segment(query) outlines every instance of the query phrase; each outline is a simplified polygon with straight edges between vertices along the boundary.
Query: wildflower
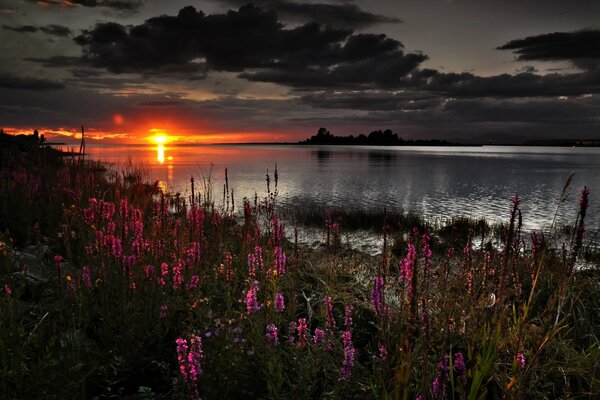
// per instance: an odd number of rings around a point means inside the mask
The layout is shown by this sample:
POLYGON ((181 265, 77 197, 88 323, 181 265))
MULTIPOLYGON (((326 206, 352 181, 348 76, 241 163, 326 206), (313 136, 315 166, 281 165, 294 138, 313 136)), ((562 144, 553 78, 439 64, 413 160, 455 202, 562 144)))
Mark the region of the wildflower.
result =
POLYGON ((102 212, 103 218, 107 219, 111 218, 115 211, 115 204, 111 202, 104 202, 102 205, 102 212))
POLYGON ((352 374, 353 366, 354 368, 355 349, 352 344, 352 339, 350 330, 345 330, 342 335, 344 352, 344 358, 341 371, 340 370, 341 375, 340 379, 344 380, 350 378, 352 374))
POLYGON ((433 394, 435 399, 440 399, 444 397, 446 393, 446 383, 448 379, 449 368, 448 363, 449 358, 446 353, 440 360, 438 364, 438 370, 437 375, 432 384, 433 388, 433 394))
POLYGON ((316 344, 322 342, 325 336, 325 332, 321 329, 320 328, 316 328, 314 332, 313 342, 316 344))
POLYGON ((146 276, 148 279, 152 279, 154 271, 154 267, 152 265, 148 265, 144 267, 144 271, 146 276))
POLYGON ((198 378, 203 372, 201 365, 201 361, 203 358, 202 342, 199 336, 195 335, 191 337, 189 347, 186 339, 180 338, 176 339, 177 349, 177 356, 180 372, 184 380, 187 385, 193 399, 199 399, 197 384, 198 378))
POLYGON ((285 308, 284 296, 283 293, 279 292, 277 292, 275 296, 275 309, 279 312, 283 312, 285 308))
POLYGON ((169 271, 169 267, 168 264, 163 262, 162 264, 161 262, 161 276, 158 281, 160 286, 164 286, 166 283, 166 279, 168 275, 169 271))
POLYGON ((347 330, 351 330, 349 329, 351 328, 353 323, 352 318, 352 313, 353 307, 350 305, 346 305, 345 310, 345 326, 347 330))
POLYGON ((190 280, 190 282, 186 285, 186 289, 189 290, 191 290, 196 289, 199 283, 199 279, 200 279, 198 275, 193 275, 190 280))
POLYGON ((386 348, 384 345, 380 345, 379 348, 379 353, 380 357, 382 360, 386 360, 388 356, 388 353, 386 348))
POLYGON ((89 289, 91 288, 91 275, 89 267, 85 266, 82 270, 82 280, 86 287, 89 289))
POLYGON ((11 296, 13 292, 12 288, 5 284, 4 287, 4 292, 9 296, 11 296))
POLYGON ((412 297, 413 291, 412 279, 414 271, 414 267, 416 260, 416 250, 414 246, 410 242, 408 245, 408 254, 401 262, 400 276, 402 280, 408 281, 408 293, 409 297, 412 297))
POLYGON ((276 325, 272 323, 267 325, 266 329, 267 333, 266 332, 267 342, 271 345, 277 345, 278 343, 278 329, 276 325))
POLYGON ((278 246, 274 249, 275 255, 275 269, 272 274, 276 277, 280 277, 280 278, 285 274, 286 268, 286 256, 282 248, 278 246))
POLYGON ((517 363, 519 364, 521 369, 524 369, 525 367, 525 358, 523 354, 524 353, 519 352, 518 354, 517 352, 516 359, 517 363))
POLYGON ((159 318, 162 319, 166 317, 167 317, 168 313, 168 307, 167 305, 163 305, 160 307, 160 311, 159 318))
POLYGON ((298 346, 302 346, 303 345, 308 341, 307 330, 308 330, 306 320, 305 318, 299 318, 298 321, 297 329, 298 335, 298 346))
POLYGON ((289 328, 288 326, 289 332, 289 337, 288 339, 289 343, 294 343, 295 341, 294 332, 296 331, 297 327, 297 323, 294 321, 293 321, 289 323, 289 328))
POLYGON ((374 305, 376 313, 380 316, 382 312, 382 307, 384 292, 384 287, 385 283, 383 278, 379 276, 376 276, 375 279, 374 287, 371 293, 372 304, 374 305))
POLYGON ((251 314, 256 312, 260 310, 260 306, 257 299, 258 283, 257 281, 254 281, 251 288, 247 290, 246 297, 246 307, 248 314, 251 314))
POLYGON ((462 352, 458 352, 455 356, 454 363, 454 369, 457 373, 459 378, 460 379, 464 382, 466 382, 466 368, 463 355, 462 352))
POLYGON ((183 282, 183 275, 182 277, 183 265, 182 261, 180 258, 177 265, 172 267, 174 268, 172 269, 173 275, 173 288, 178 290, 181 286, 183 282))
POLYGON ((335 322, 333 315, 333 307, 332 300, 331 296, 326 296, 324 300, 326 308, 327 319, 326 320, 326 326, 330 331, 336 325, 335 322))
POLYGON ((256 277, 256 259, 255 254, 251 253, 248 253, 248 273, 249 277, 254 278, 256 277))

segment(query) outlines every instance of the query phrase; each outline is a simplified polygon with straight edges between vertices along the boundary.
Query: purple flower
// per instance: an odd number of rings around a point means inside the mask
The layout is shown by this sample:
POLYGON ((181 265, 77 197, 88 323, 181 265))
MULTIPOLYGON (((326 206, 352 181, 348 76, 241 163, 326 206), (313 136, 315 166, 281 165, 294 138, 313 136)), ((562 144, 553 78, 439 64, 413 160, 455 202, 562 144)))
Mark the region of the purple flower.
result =
POLYGON ((186 285, 186 289, 188 290, 192 290, 197 288, 200 279, 198 275, 193 275, 190 280, 190 282, 186 285))
POLYGON ((258 289, 257 287, 257 283, 254 283, 252 288, 248 289, 248 290, 246 294, 246 307, 248 314, 251 314, 256 312, 260 310, 260 306, 257 299, 257 293, 258 289))
POLYGON ((160 307, 160 311, 159 318, 162 319, 166 317, 167 317, 168 310, 168 306, 167 305, 163 305, 160 307))
POLYGON ((85 266, 82 271, 82 280, 86 287, 89 289, 91 288, 91 275, 89 267, 85 266))
POLYGON ((374 305, 377 315, 382 315, 382 307, 384 292, 384 287, 385 283, 383 277, 376 276, 375 278, 374 287, 371 293, 372 304, 374 305))
POLYGON ((283 312, 285 308, 285 304, 284 297, 283 293, 279 292, 277 292, 275 296, 275 308, 279 313, 283 312))
POLYGON ((525 367, 525 359, 524 355, 520 352, 518 354, 517 352, 516 359, 517 363, 519 364, 521 369, 524 369, 525 367))
POLYGON ((352 318, 352 313, 353 307, 350 305, 346 305, 345 308, 345 326, 347 330, 351 330, 349 329, 351 328, 353 323, 352 318))
POLYGON ((321 329, 320 328, 316 328, 314 332, 314 335, 313 340, 315 344, 322 342, 325 336, 325 332, 321 329))
POLYGON ((295 341, 295 339, 294 334, 297 328, 297 323, 294 321, 293 321, 289 323, 289 340, 288 338, 289 343, 294 343, 295 341))
POLYGON ((266 326, 266 332, 267 342, 271 345, 277 345, 278 341, 278 329, 276 325, 272 323, 266 326))
POLYGON ((379 346, 379 353, 380 357, 382 360, 386 360, 388 356, 388 353, 386 348, 384 345, 380 345, 382 346, 379 346))
POLYGON ((332 299, 330 296, 326 296, 324 300, 326 308, 327 319, 326 320, 326 329, 327 327, 329 331, 330 330, 336 325, 335 320, 333 316, 333 308, 332 299))
POLYGON ((286 256, 282 248, 278 246, 279 247, 276 247, 274 251, 275 255, 275 267, 274 276, 280 278, 285 274, 286 270, 286 256))
POLYGON ((440 399, 444 397, 446 393, 446 383, 448 379, 449 367, 448 363, 449 357, 446 353, 440 360, 438 364, 438 369, 437 376, 434 380, 432 384, 433 394, 435 399, 440 399))
POLYGON ((344 350, 344 359, 342 364, 341 375, 340 379, 344 380, 350 378, 352 374, 353 366, 354 368, 355 349, 352 344, 352 339, 350 330, 345 330, 342 335, 344 350))
POLYGON ((458 352, 455 356, 454 363, 454 369, 457 373, 460 379, 464 382, 466 382, 466 368, 463 355, 462 352, 458 352))
POLYGON ((299 318, 298 321, 297 329, 298 335, 298 346, 301 346, 307 343, 308 339, 307 331, 308 329, 307 325, 306 320, 305 318, 299 318))

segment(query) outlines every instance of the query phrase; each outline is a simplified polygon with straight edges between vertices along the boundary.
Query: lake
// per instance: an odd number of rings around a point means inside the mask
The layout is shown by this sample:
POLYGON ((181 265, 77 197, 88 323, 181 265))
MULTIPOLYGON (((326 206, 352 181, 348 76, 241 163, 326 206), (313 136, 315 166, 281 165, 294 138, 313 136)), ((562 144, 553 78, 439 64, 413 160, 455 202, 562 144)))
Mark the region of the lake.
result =
POLYGON ((588 225, 591 231, 598 229, 600 212, 597 197, 600 193, 600 148, 484 146, 480 147, 425 147, 237 145, 157 146, 88 145, 88 152, 93 158, 121 165, 130 160, 135 164, 143 164, 151 181, 158 180, 164 187, 187 196, 190 192, 190 180, 192 176, 199 182, 210 175, 216 199, 222 200, 225 168, 228 169, 229 184, 234 190, 236 205, 241 206, 243 197, 266 196, 266 171, 272 176, 276 165, 279 173, 279 203, 291 207, 307 204, 326 207, 383 208, 416 212, 431 217, 467 216, 482 217, 495 221, 507 221, 512 198, 516 193, 521 197, 524 227, 528 229, 540 229, 549 226, 556 211, 560 194, 567 176, 574 172, 569 199, 560 207, 559 218, 562 222, 573 222, 577 212, 579 192, 586 184, 591 190, 588 225))

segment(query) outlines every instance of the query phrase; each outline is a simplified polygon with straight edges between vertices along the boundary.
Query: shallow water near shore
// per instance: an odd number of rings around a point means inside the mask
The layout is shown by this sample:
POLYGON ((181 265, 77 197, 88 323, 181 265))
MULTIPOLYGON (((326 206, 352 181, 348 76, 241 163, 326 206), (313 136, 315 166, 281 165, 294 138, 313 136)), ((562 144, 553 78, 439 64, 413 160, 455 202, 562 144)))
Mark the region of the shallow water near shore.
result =
POLYGON ((579 191, 586 185, 592 190, 587 222, 590 230, 597 230, 600 220, 600 214, 596 195, 600 190, 600 148, 484 146, 478 147, 407 147, 262 145, 131 146, 117 145, 89 145, 88 154, 93 158, 124 166, 128 161, 145 166, 150 181, 156 180, 171 191, 190 196, 190 177, 195 177, 197 191, 202 189, 202 179, 210 176, 215 202, 222 201, 226 167, 228 171, 229 187, 233 188, 236 207, 242 206, 242 198, 264 197, 267 193, 266 176, 269 172, 273 191, 273 173, 277 164, 278 176, 278 203, 290 207, 302 207, 308 205, 327 208, 342 208, 403 210, 422 214, 429 218, 442 218, 455 216, 482 217, 490 221, 508 221, 511 197, 518 194, 522 200, 524 229, 545 229, 551 224, 565 180, 571 173, 575 173, 569 189, 570 196, 559 208, 558 223, 573 223, 577 212, 579 191))

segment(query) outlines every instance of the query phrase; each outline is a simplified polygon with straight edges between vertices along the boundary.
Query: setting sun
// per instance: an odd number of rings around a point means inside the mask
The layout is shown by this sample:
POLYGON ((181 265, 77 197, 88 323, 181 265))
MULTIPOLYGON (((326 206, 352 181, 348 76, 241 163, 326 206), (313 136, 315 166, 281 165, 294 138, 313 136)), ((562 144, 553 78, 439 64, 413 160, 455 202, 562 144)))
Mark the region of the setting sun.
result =
POLYGON ((168 139, 167 136, 163 135, 153 136, 152 139, 153 141, 158 144, 162 144, 166 143, 168 139))
POLYGON ((160 145, 164 144, 170 141, 170 137, 167 132, 163 129, 154 128, 149 130, 149 132, 153 135, 148 138, 148 139, 153 142, 160 145))

